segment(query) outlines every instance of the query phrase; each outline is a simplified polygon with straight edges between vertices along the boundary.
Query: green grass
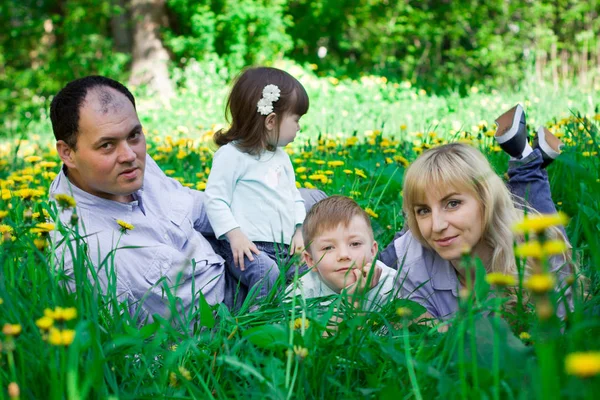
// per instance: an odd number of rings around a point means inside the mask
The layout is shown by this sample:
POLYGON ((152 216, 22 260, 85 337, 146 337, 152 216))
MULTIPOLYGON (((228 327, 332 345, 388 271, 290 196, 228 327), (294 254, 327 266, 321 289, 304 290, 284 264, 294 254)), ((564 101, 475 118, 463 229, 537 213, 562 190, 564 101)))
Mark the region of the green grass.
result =
MULTIPOLYGON (((231 313, 223 306, 214 307, 214 317, 200 300, 196 329, 188 332, 161 318, 151 325, 137 326, 113 294, 99 295, 85 277, 87 269, 81 246, 74 249, 80 254, 75 265, 80 277, 76 296, 61 288, 61 274, 48 266, 49 249, 36 250, 30 228, 44 219, 43 214, 25 220, 24 211, 56 213, 44 195, 31 201, 15 196, 0 201, 0 211, 9 211, 1 223, 12 227, 14 239, 3 242, 0 253, 0 324, 19 323, 23 332, 13 340, 0 333, 0 399, 7 398, 8 382, 18 382, 22 398, 146 398, 150 397, 237 398, 525 398, 589 398, 600 389, 599 377, 581 379, 564 373, 565 356, 571 352, 600 350, 596 271, 600 263, 600 170, 598 125, 596 120, 559 120, 570 115, 570 107, 594 115, 586 96, 564 91, 561 96, 535 95, 486 95, 477 93, 467 98, 431 98, 404 88, 379 101, 389 90, 343 83, 337 86, 319 80, 320 90, 306 83, 313 104, 305 122, 307 143, 295 143, 293 159, 299 184, 318 187, 330 194, 350 194, 363 206, 378 215, 372 220, 377 239, 383 247, 402 226, 400 193, 404 168, 402 157, 412 162, 420 149, 432 145, 436 138, 415 133, 435 131, 442 141, 464 138, 476 141, 499 173, 505 172, 507 156, 494 150, 486 128, 471 128, 484 119, 490 127, 494 116, 518 101, 532 101, 527 114, 532 129, 541 122, 564 134, 569 142, 563 156, 548 169, 553 193, 557 206, 571 217, 567 230, 583 274, 589 281, 588 293, 575 296, 576 307, 566 323, 538 321, 533 307, 501 320, 484 312, 498 307, 481 278, 477 282, 478 300, 463 301, 448 333, 441 334, 433 327, 407 324, 395 311, 398 306, 418 307, 398 300, 375 312, 363 312, 338 304, 342 320, 335 335, 322 337, 333 310, 310 301, 306 305, 282 303, 281 295, 275 293, 254 313, 231 313), (77 318, 62 324, 77 331, 74 342, 68 347, 50 345, 35 323, 47 307, 77 307, 77 318), (296 319, 304 317, 310 322, 307 328, 290 329, 296 319), (351 145, 346 141, 356 130, 358 142, 351 145), (327 161, 344 160, 344 166, 332 167, 327 161), (529 332, 532 340, 519 340, 520 332, 529 332), (384 136, 363 132, 382 129, 384 136), (325 179, 310 176, 327 175, 325 179)), ((138 109, 148 131, 149 151, 168 174, 194 187, 202 187, 211 153, 202 137, 212 122, 222 122, 212 108, 197 116, 203 105, 212 102, 217 110, 222 90, 204 103, 191 93, 172 103, 173 110, 150 112, 144 100, 138 109)), ((13 190, 22 186, 47 188, 58 166, 35 171, 40 162, 24 160, 33 153, 48 161, 58 161, 49 141, 47 121, 21 122, 16 132, 30 141, 16 144, 14 138, 0 145, 1 184, 13 190)))

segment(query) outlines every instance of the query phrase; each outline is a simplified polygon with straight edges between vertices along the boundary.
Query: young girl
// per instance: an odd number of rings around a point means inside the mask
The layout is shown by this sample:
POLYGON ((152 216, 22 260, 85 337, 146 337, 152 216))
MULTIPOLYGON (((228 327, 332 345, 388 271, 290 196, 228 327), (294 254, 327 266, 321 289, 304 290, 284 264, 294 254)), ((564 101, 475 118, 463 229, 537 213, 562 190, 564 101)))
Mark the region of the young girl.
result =
POLYGON ((231 274, 249 289, 258 284, 258 297, 265 297, 279 276, 278 261, 303 249, 301 226, 306 214, 304 202, 296 186, 295 174, 290 160, 283 147, 292 142, 300 129, 299 120, 309 109, 309 101, 305 88, 293 77, 280 69, 261 67, 245 70, 235 82, 226 106, 232 116, 230 129, 217 132, 214 138, 219 148, 215 154, 206 189, 205 205, 208 217, 218 239, 226 239, 230 243, 232 263, 227 261, 226 266, 231 274))

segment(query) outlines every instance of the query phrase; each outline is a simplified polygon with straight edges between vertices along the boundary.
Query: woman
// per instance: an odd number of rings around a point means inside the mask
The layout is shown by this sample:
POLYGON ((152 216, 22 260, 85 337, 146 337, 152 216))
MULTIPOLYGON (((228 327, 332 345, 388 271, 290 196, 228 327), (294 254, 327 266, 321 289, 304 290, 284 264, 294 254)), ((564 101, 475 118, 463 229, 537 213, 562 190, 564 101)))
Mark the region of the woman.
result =
MULTIPOLYGON (((454 143, 432 149, 423 153, 406 171, 403 190, 403 208, 410 231, 394 240, 394 249, 403 282, 402 295, 418 302, 427 308, 428 316, 445 320, 458 310, 458 291, 466 285, 468 279, 460 262, 462 254, 467 251, 473 256, 481 259, 487 272, 500 272, 516 276, 517 268, 513 248, 512 225, 522 218, 524 212, 515 207, 515 198, 520 208, 525 204, 523 199, 512 195, 479 150, 464 144, 454 143)), ((496 137, 502 148, 511 155, 509 176, 522 197, 529 191, 535 194, 535 207, 546 214, 556 211, 551 200, 547 176, 541 165, 550 163, 560 152, 559 141, 546 130, 540 128, 534 148, 527 144, 523 110, 518 106, 498 119, 499 128, 496 137), (553 143, 554 154, 548 154, 548 143, 553 143), (539 145, 544 142, 545 149, 539 145)), ((551 270, 558 273, 559 283, 573 273, 564 256, 551 258, 551 270)), ((559 307, 558 316, 564 316, 564 307, 559 307)), ((562 236, 558 229, 556 234, 562 236)))

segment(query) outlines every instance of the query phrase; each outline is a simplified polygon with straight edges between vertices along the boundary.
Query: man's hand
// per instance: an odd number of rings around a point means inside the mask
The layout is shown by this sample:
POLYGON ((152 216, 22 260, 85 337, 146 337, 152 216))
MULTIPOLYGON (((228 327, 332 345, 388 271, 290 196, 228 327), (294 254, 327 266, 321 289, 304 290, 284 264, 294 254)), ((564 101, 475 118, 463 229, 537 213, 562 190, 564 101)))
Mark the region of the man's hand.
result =
POLYGON ((242 272, 245 270, 244 261, 244 256, 248 257, 249 261, 254 261, 253 253, 257 255, 261 253, 260 252, 254 243, 247 238, 240 228, 236 228, 226 233, 226 236, 229 240, 234 260, 235 266, 240 268, 242 272))
POLYGON ((289 249, 290 255, 293 255, 297 253, 301 253, 304 249, 304 244, 301 227, 297 227, 293 236, 291 244, 289 249))

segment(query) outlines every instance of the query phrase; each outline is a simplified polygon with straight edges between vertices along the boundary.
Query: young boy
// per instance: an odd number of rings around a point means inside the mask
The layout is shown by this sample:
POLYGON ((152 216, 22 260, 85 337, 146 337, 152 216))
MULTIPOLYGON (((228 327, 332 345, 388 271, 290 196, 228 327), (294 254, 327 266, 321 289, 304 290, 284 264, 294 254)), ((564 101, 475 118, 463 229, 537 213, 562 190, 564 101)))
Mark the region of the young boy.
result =
POLYGON ((301 277, 294 292, 292 283, 288 288, 289 297, 303 294, 305 298, 321 297, 343 293, 356 302, 364 297, 367 307, 385 304, 388 299, 397 297, 399 283, 396 282, 396 271, 379 261, 375 261, 379 244, 375 241, 369 217, 354 200, 343 196, 332 196, 320 201, 308 212, 303 225, 303 234, 304 242, 307 246, 304 252, 305 262, 311 270, 301 277))

